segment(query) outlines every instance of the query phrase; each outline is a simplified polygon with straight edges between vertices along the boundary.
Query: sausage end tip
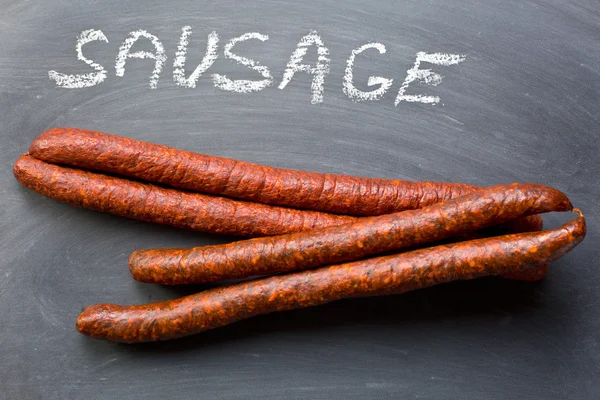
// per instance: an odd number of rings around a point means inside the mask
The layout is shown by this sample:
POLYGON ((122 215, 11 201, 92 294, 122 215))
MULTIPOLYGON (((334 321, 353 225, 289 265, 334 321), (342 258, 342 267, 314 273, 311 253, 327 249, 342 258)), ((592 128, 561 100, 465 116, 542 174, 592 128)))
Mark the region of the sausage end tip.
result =
POLYGON ((86 307, 81 313, 76 320, 76 329, 82 334, 93 337, 99 337, 103 336, 99 332, 103 321, 115 319, 113 313, 118 306, 110 304, 97 304, 86 307))
POLYGON ((25 174, 26 167, 24 164, 27 162, 29 157, 30 157, 28 153, 25 153, 20 156, 15 163, 13 167, 13 174, 17 180, 21 181, 21 177, 22 179, 24 172, 25 174))

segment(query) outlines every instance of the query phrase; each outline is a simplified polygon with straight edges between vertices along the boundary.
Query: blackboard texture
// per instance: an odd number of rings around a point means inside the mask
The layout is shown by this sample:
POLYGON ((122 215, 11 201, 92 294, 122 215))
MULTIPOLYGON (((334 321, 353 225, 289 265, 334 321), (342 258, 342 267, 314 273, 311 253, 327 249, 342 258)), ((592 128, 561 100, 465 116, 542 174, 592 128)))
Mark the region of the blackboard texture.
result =
MULTIPOLYGON (((0 339, 0 398, 15 399, 409 399, 600 399, 600 270, 599 266, 600 6, 597 0, 437 0, 175 1, 0 0, 0 339), (485 186, 516 181, 547 184, 564 191, 587 216, 589 236, 575 251, 555 263, 544 282, 529 284, 493 279, 447 285, 395 297, 350 300, 315 308, 263 316, 182 340, 149 345, 117 345, 84 337, 75 330, 75 318, 86 305, 102 302, 133 304, 177 297, 205 287, 168 288, 132 281, 126 259, 135 248, 186 247, 233 240, 137 222, 67 206, 42 197, 20 186, 10 171, 16 159, 42 131, 59 125, 87 128, 201 152, 287 168, 414 180, 457 181, 485 186), (178 46, 187 51, 181 84, 205 58, 207 68, 189 88, 174 82, 173 73, 178 46), (127 58, 126 43, 133 44, 130 54, 146 50, 148 59, 127 58), (215 73, 234 80, 264 81, 262 85, 222 81, 215 73), (75 43, 84 36, 82 55, 78 60, 75 43), (157 57, 162 69, 150 83, 157 57), (130 32, 148 32, 134 43, 130 32), (206 45, 213 31, 214 55, 206 45), (384 88, 367 101, 365 92, 384 88), (309 66, 293 73, 294 63, 309 66), (179 43, 184 30, 189 46, 179 43), (90 86, 69 89, 61 85, 90 86)), ((556 226, 568 216, 546 215, 546 226, 556 226)))

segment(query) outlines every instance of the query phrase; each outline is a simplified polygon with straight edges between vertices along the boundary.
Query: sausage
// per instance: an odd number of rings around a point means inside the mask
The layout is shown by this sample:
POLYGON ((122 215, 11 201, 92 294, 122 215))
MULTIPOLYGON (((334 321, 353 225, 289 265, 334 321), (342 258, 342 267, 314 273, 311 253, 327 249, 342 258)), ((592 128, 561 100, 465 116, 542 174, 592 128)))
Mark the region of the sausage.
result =
POLYGON ((370 178, 333 174, 327 174, 269 167, 231 159, 206 155, 104 133, 74 128, 54 128, 43 133, 30 145, 29 153, 34 157, 48 162, 107 172, 184 189, 269 204, 341 214, 358 215, 380 215, 410 209, 416 209, 478 190, 477 186, 456 183, 420 182, 370 178))
POLYGON ((76 327, 80 333, 96 338, 128 343, 157 341, 179 338, 226 325, 261 314, 319 305, 345 298, 391 294, 396 294, 447 282, 527 270, 557 259, 568 252, 584 239, 586 230, 584 217, 578 209, 579 216, 559 228, 536 233, 524 233, 469 241, 417 250, 401 254, 375 258, 243 282, 213 289, 177 299, 141 305, 123 306, 112 304, 98 304, 87 307, 77 318, 76 327))
MULTIPOLYGON (((36 159, 28 155, 22 155, 15 164, 13 171, 16 178, 25 186, 47 197, 72 205, 144 221, 166 224, 178 227, 213 233, 253 237, 276 235, 350 223, 356 221, 357 217, 330 214, 306 210, 299 210, 234 200, 215 196, 184 192, 105 175, 47 163, 36 159)), ((519 279, 518 274, 511 279, 519 279)))
POLYGON ((153 185, 52 164, 41 161, 24 154, 18 160, 13 169, 14 175, 23 185, 44 196, 76 206, 144 221, 165 224, 177 227, 221 234, 245 236, 267 236, 307 230, 320 227, 332 226, 355 221, 356 217, 336 215, 313 211, 299 210, 248 202, 160 187, 153 185))
POLYGON ((234 242, 228 244, 198 247, 191 249, 162 249, 134 251, 129 258, 129 268, 134 278, 143 282, 167 284, 184 284, 208 282, 284 272, 355 260, 376 254, 417 246, 453 237, 526 215, 557 211, 572 210, 572 205, 566 195, 553 188, 532 184, 513 184, 496 186, 423 208, 379 216, 362 218, 353 223, 290 234, 234 242))
MULTIPOLYGON (((478 190, 477 186, 453 183, 402 181, 300 171, 263 166, 246 162, 196 153, 99 132, 74 128, 54 128, 41 134, 30 146, 30 154, 41 160, 111 173, 189 190, 230 197, 267 204, 342 214, 363 215, 378 215, 410 209, 416 209, 478 190)), ((502 227, 492 230, 492 234, 516 233, 542 230, 542 220, 537 214, 517 220, 508 222, 502 227)))

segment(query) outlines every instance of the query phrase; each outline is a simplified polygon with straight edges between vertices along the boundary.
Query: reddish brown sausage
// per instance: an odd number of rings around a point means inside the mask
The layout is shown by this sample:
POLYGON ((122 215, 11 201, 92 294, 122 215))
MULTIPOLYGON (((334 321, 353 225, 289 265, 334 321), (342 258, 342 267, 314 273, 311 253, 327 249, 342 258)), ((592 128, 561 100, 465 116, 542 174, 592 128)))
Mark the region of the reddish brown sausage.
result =
MULTIPOLYGON (((275 168, 219 157, 210 156, 103 133, 73 128, 54 128, 43 133, 31 144, 30 155, 49 162, 108 172, 185 189, 270 204, 335 213, 361 215, 378 215, 410 209, 416 209, 478 190, 477 186, 434 182, 415 182, 318 173, 275 168)), ((538 231, 542 229, 542 220, 539 216, 534 215, 510 222, 494 233, 538 231)))
POLYGON ((262 314, 318 305, 345 298, 400 293, 456 280, 462 280, 517 271, 523 271, 551 261, 565 254, 578 244, 585 236, 585 221, 581 213, 579 217, 558 228, 538 233, 523 233, 440 246, 394 255, 255 280, 209 290, 175 300, 134 306, 122 306, 111 304, 101 304, 90 306, 81 313, 77 320, 76 327, 80 332, 95 338, 128 343, 167 340, 194 334, 262 314))
MULTIPOLYGON (((47 197, 73 205, 135 219, 215 233, 245 236, 268 236, 338 225, 355 221, 355 217, 329 214, 305 210, 304 211, 227 199, 214 196, 183 192, 178 190, 162 188, 156 186, 55 165, 24 155, 16 163, 13 170, 16 178, 27 187, 47 197)), ((510 278, 520 279, 518 275, 510 278)), ((519 223, 518 220, 509 223, 519 223)))
POLYGON ((179 227, 214 233, 245 236, 263 236, 302 231, 320 227, 332 226, 355 221, 356 217, 335 215, 312 211, 299 210, 241 201, 165 188, 109 176, 50 164, 25 155, 16 162, 13 171, 15 176, 22 184, 40 194, 72 205, 144 221, 166 224, 179 227))
POLYGON ((29 152, 34 157, 45 161, 112 173, 185 189, 270 204, 342 214, 359 215, 378 215, 410 209, 416 209, 478 190, 478 186, 433 182, 415 182, 318 173, 276 168, 225 158, 206 155, 98 132, 73 128, 55 128, 42 133, 31 145, 29 152))
POLYGON ((360 219, 354 223, 291 234, 233 242, 225 245, 206 246, 189 249, 159 249, 133 252, 129 260, 129 266, 134 279, 146 282, 166 284, 189 284, 240 278, 284 272, 355 260, 376 254, 430 243, 453 237, 526 215, 557 211, 571 210, 572 206, 567 196, 555 189, 541 185, 525 184, 513 184, 493 187, 420 209, 360 219))

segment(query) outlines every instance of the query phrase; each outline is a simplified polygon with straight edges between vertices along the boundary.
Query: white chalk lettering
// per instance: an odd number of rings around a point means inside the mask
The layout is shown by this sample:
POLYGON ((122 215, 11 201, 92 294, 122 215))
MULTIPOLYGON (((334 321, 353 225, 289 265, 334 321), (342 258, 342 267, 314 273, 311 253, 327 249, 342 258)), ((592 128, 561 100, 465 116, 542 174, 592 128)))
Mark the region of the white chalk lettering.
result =
MULTIPOLYGON (((308 74, 311 80, 310 97, 311 104, 318 104, 324 102, 325 79, 330 72, 331 59, 329 50, 318 32, 311 29, 305 36, 301 37, 291 54, 283 73, 282 79, 277 87, 283 91, 299 71, 308 74), (305 61, 309 48, 316 50, 316 61, 305 61)), ((224 91, 239 93, 252 93, 261 91, 274 85, 274 78, 269 68, 255 60, 235 53, 233 48, 240 43, 254 39, 264 42, 269 41, 269 36, 256 32, 249 32, 233 38, 224 44, 223 51, 224 57, 253 71, 259 75, 252 79, 236 79, 216 71, 210 75, 214 86, 224 91)), ((394 105, 398 106, 401 102, 430 104, 434 105, 440 103, 440 97, 427 94, 408 93, 416 84, 436 86, 443 82, 443 76, 429 68, 423 67, 423 63, 446 67, 460 64, 466 60, 466 55, 457 54, 417 52, 414 64, 407 72, 394 100, 394 105)), ((137 30, 130 32, 119 47, 115 62, 115 73, 117 77, 124 77, 126 63, 129 58, 150 59, 154 60, 154 67, 149 78, 150 89, 156 89, 162 72, 167 60, 165 49, 158 37, 143 30, 137 30), (153 51, 131 51, 141 38, 154 47, 153 51)), ((347 59, 342 80, 342 91, 351 100, 356 102, 381 100, 391 88, 396 79, 379 76, 368 76, 366 84, 356 85, 355 69, 357 57, 362 56, 362 62, 366 62, 365 52, 370 49, 376 49, 381 56, 387 52, 386 46, 378 42, 369 42, 353 49, 347 59)), ((173 84, 186 88, 196 88, 200 77, 213 67, 218 57, 220 38, 216 30, 208 34, 205 52, 201 61, 190 74, 186 77, 186 64, 192 29, 191 25, 182 27, 173 62, 173 84)), ((90 29, 81 32, 77 37, 75 47, 77 58, 95 71, 83 74, 65 74, 52 70, 48 71, 49 78, 58 87, 75 89, 95 86, 105 81, 108 74, 103 66, 84 56, 82 49, 85 44, 95 41, 109 42, 102 30, 90 29)))
POLYGON ((329 50, 325 45, 319 34, 315 30, 311 30, 306 36, 302 37, 298 44, 296 49, 292 54, 289 60, 281 82, 278 89, 284 89, 294 76, 296 72, 301 71, 309 74, 314 75, 311 86, 311 104, 317 104, 323 102, 324 82, 325 76, 330 72, 330 65, 329 50), (318 57, 316 67, 311 67, 310 65, 302 64, 303 59, 307 52, 309 46, 317 45, 317 51, 318 57))
POLYGON ((219 39, 218 34, 214 31, 208 35, 206 52, 201 62, 187 79, 185 77, 185 66, 187 53, 187 49, 192 31, 190 26, 183 26, 182 32, 173 64, 173 78, 175 83, 180 86, 188 88, 195 88, 199 77, 213 65, 218 56, 218 45, 219 39))
POLYGON ((103 41, 108 43, 108 39, 101 30, 88 29, 81 32, 76 41, 76 46, 77 59, 83 61, 97 71, 92 73, 69 75, 52 70, 48 72, 49 78, 55 82, 58 87, 73 89, 82 88, 95 86, 101 83, 105 80, 107 73, 103 66, 85 57, 82 51, 82 46, 87 43, 94 41, 103 41))
POLYGON ((157 88, 159 77, 167 58, 164 47, 158 38, 144 30, 139 30, 137 31, 130 32, 129 36, 120 47, 115 64, 116 76, 123 77, 125 72, 125 66, 127 58, 136 58, 143 59, 147 58, 155 60, 155 65, 152 73, 150 77, 150 88, 155 89, 157 88), (130 53, 132 46, 142 37, 151 41, 155 48, 156 52, 154 53, 141 51, 130 53))
POLYGON ((436 72, 432 72, 431 69, 419 69, 421 62, 425 62, 436 65, 449 66, 458 64, 466 59, 464 55, 450 54, 417 52, 415 64, 411 69, 407 71, 407 76, 400 88, 395 101, 395 107, 402 101, 413 102, 417 102, 429 104, 437 104, 440 100, 439 96, 416 95, 405 95, 406 90, 411 83, 415 81, 421 82, 429 85, 436 86, 442 82, 442 76, 436 72))
POLYGON ((344 78, 343 79, 343 92, 351 99, 356 102, 363 101, 372 101, 381 99, 386 92, 393 84, 393 79, 390 79, 377 76, 369 76, 367 84, 369 87, 377 85, 381 86, 374 90, 368 92, 362 91, 356 88, 353 81, 353 69, 355 60, 357 55, 370 48, 374 48, 378 50, 380 54, 385 54, 386 50, 385 45, 378 43, 368 43, 353 50, 347 61, 344 78))
POLYGON ((241 93, 248 93, 260 91, 273 84, 273 78, 268 68, 251 59, 234 54, 232 50, 237 43, 251 39, 257 39, 263 42, 269 39, 269 36, 254 32, 250 32, 230 40, 224 47, 224 54, 225 58, 234 60, 240 64, 246 66, 262 75, 264 79, 256 81, 252 80, 231 80, 226 75, 216 74, 212 75, 214 86, 223 90, 241 93))

